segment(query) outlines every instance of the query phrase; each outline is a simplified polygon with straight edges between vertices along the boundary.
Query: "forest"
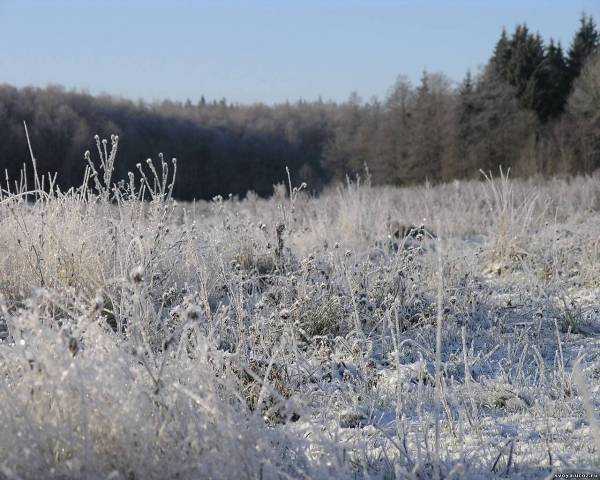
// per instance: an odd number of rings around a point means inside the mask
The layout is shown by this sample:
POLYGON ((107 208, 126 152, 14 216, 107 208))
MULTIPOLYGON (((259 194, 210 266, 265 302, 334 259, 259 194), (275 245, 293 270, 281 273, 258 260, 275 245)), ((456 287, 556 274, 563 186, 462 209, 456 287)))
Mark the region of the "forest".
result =
MULTIPOLYGON (((408 185, 426 182, 435 184, 456 179, 478 178, 481 171, 496 171, 500 166, 521 177, 590 174, 600 166, 600 36, 593 17, 584 15, 568 47, 531 31, 524 23, 508 33, 504 28, 486 65, 474 74, 470 72, 458 84, 441 72, 424 72, 417 86, 401 75, 383 99, 363 100, 355 92, 344 102, 298 100, 294 103, 241 105, 222 100, 144 102, 106 96, 94 96, 53 85, 45 88, 0 85, 0 165, 3 178, 16 179, 30 155, 23 125, 26 121, 39 173, 58 174, 57 185, 64 190, 79 184, 86 167, 84 151, 92 149, 94 136, 119 135, 119 156, 114 177, 121 180, 141 162, 160 153, 178 159, 178 175, 173 196, 182 200, 205 199, 233 194, 243 197, 251 190, 260 196, 270 196, 274 185, 287 180, 286 166, 295 183, 306 182, 310 191, 317 192, 346 178, 368 174, 373 184, 408 185)), ((3 179, 2 188, 15 189, 3 179)))

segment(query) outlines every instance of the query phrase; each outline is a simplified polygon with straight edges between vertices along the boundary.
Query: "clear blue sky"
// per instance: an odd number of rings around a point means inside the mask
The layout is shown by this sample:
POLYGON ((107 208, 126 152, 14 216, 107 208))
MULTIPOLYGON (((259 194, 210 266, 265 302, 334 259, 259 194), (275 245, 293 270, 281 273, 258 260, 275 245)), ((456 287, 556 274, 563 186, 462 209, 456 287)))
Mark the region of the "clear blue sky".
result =
POLYGON ((271 103, 302 98, 345 100, 353 90, 366 99, 374 95, 383 98, 398 75, 403 74, 416 83, 423 70, 443 71, 455 80, 460 80, 468 69, 475 71, 487 60, 504 24, 509 30, 523 20, 546 38, 553 36, 567 47, 583 10, 600 20, 600 0, 452 0, 440 1, 328 0, 217 1, 95 0, 0 0, 0 83, 42 86, 52 83, 95 93, 105 92, 130 98, 191 100, 223 98, 244 103, 259 101, 271 103))

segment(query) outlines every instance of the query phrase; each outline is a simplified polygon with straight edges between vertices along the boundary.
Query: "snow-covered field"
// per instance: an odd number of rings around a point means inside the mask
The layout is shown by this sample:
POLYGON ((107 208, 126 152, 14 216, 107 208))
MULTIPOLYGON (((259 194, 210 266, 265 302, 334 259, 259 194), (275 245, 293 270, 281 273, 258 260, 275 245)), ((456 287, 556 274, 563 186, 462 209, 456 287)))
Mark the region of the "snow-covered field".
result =
POLYGON ((600 468, 600 434, 597 413, 600 401, 600 178, 512 180, 497 175, 495 179, 402 189, 370 187, 367 177, 312 198, 303 186, 276 186, 273 198, 224 199, 179 205, 168 196, 174 166, 171 162, 143 164, 129 182, 109 189, 113 156, 95 156, 97 175, 89 177, 85 187, 64 193, 30 185, 3 182, 0 211, 0 478, 180 479, 411 478, 551 478, 556 472, 594 472, 600 468), (140 202, 141 188, 150 201, 140 202))

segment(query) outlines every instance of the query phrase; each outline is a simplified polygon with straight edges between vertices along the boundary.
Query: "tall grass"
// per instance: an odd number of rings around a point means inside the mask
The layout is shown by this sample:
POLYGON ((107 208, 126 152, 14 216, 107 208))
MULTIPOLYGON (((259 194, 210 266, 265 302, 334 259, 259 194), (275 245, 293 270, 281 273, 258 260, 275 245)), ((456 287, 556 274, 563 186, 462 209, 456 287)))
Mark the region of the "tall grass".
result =
POLYGON ((81 186, 61 193, 51 176, 35 174, 35 185, 30 189, 26 170, 17 182, 7 178, 0 190, 0 351, 0 473, 7 478, 486 478, 497 475, 537 478, 564 468, 591 467, 598 450, 588 421, 598 404, 598 390, 580 388, 582 374, 572 374, 576 357, 592 378, 597 378, 598 278, 598 178, 517 181, 501 172, 499 179, 403 189, 375 188, 356 180, 314 199, 291 179, 270 198, 222 199, 181 205, 171 195, 178 162, 149 159, 123 181, 114 178, 119 138, 109 140, 96 139, 97 156, 85 153, 86 171, 81 186), (387 230, 390 220, 424 226, 436 232, 436 238, 395 239, 387 230), (575 311, 566 296, 576 304, 579 330, 558 328, 562 317, 575 311), (501 263, 501 275, 489 266, 501 263), (589 355, 577 357, 582 346, 589 355))

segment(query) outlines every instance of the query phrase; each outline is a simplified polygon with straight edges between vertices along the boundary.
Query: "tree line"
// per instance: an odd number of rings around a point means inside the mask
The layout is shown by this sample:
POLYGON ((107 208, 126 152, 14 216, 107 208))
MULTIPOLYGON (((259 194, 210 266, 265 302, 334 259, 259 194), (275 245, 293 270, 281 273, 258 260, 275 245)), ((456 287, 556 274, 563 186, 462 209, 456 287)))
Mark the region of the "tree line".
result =
POLYGON ((523 23, 510 34, 503 30, 487 64, 475 76, 470 73, 456 86, 444 73, 424 73, 417 86, 400 76, 383 100, 375 98, 365 101, 353 93, 346 102, 301 101, 270 106, 262 104, 242 105, 221 101, 178 102, 168 101, 149 103, 68 91, 61 87, 20 88, 0 84, 0 165, 10 178, 16 178, 29 155, 22 121, 26 121, 40 172, 58 172, 58 185, 63 189, 80 184, 86 164, 82 153, 92 146, 94 133, 106 137, 115 132, 120 138, 116 178, 125 178, 143 159, 160 153, 178 158, 178 176, 174 193, 179 199, 210 198, 216 195, 244 195, 251 190, 264 197, 272 193, 274 185, 285 180, 287 166, 295 182, 306 182, 313 191, 319 191, 327 185, 362 172, 367 166, 372 183, 404 185, 427 181, 432 183, 477 176, 480 169, 496 171, 500 165, 519 175, 589 174, 600 166, 600 36, 593 18, 583 15, 567 51, 552 39, 547 42, 523 23))

